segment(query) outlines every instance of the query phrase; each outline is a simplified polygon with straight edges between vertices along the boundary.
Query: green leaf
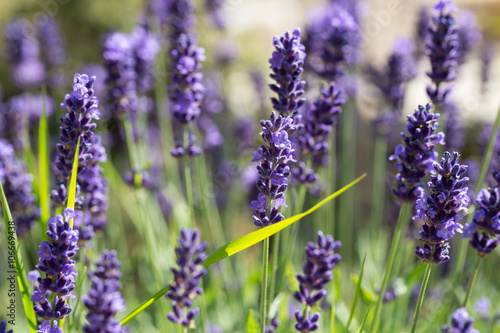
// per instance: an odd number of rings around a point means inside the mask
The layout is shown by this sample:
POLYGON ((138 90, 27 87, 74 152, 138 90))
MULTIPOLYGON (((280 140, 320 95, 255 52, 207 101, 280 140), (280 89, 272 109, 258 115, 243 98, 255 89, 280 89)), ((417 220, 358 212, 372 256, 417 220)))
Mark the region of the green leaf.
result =
MULTIPOLYGON (((31 300, 26 272, 24 266, 15 228, 15 222, 12 217, 10 209, 0 180, 0 193, 5 225, 5 229, 9 246, 9 256, 11 251, 14 252, 14 264, 18 282, 20 292, 21 292, 23 306, 27 317, 30 333, 34 333, 36 331, 37 327, 36 317, 31 300)), ((14 267, 11 267, 11 263, 9 262, 7 268, 7 273, 11 272, 14 267)))
MULTIPOLYGON (((81 297, 77 297, 77 301, 75 306, 74 307, 72 312, 73 314, 72 319, 69 323, 69 331, 73 333, 73 328, 75 321, 79 319, 78 316, 78 312, 79 306, 81 302, 81 297)), ((82 290, 83 284, 86 278, 87 266, 84 266, 83 272, 79 272, 80 277, 76 287, 77 291, 76 295, 82 295, 82 290)))
POLYGON ((371 303, 368 309, 364 319, 359 329, 358 333, 362 333, 364 327, 367 321, 370 311, 372 307, 373 303, 371 303))
MULTIPOLYGON (((280 231, 304 217, 312 213, 359 182, 366 177, 366 173, 365 173, 336 192, 332 194, 305 212, 294 216, 277 223, 250 233, 230 242, 209 254, 204 264, 205 268, 252 246, 280 231)), ((152 297, 139 305, 139 307, 134 310, 121 321, 122 326, 132 319, 164 295, 170 286, 166 286, 152 297)))
POLYGON ((38 194, 41 214, 40 221, 41 230, 43 238, 46 238, 46 224, 50 217, 50 203, 49 198, 50 194, 49 183, 50 180, 49 167, 48 138, 48 129, 46 107, 46 90, 45 86, 42 86, 42 113, 39 124, 38 140, 39 148, 38 156, 39 186, 38 194))
POLYGON ((367 176, 364 174, 341 189, 326 198, 305 212, 286 219, 278 223, 265 227, 243 236, 222 246, 215 251, 208 255, 204 265, 206 267, 233 255, 252 246, 282 230, 296 222, 302 218, 312 213, 325 204, 341 194, 359 182, 367 176))
POLYGON ((247 319, 246 326, 246 332, 249 333, 258 333, 259 327, 259 326, 256 320, 255 321, 254 313, 253 309, 250 309, 247 319))
MULTIPOLYGON (((80 137, 78 137, 75 154, 72 168, 72 172, 70 182, 68 197, 67 208, 74 208, 75 199, 76 195, 76 191, 77 177, 78 169, 79 153, 80 137)), ((73 218, 72 220, 71 218, 70 223, 71 228, 73 228, 73 218)))
POLYGON ((346 325, 345 332, 348 332, 349 328, 350 325, 354 316, 355 311, 357 303, 361 289, 361 285, 363 277, 366 258, 366 252, 365 254, 362 265, 360 275, 358 280, 351 310, 350 315, 348 321, 346 325))

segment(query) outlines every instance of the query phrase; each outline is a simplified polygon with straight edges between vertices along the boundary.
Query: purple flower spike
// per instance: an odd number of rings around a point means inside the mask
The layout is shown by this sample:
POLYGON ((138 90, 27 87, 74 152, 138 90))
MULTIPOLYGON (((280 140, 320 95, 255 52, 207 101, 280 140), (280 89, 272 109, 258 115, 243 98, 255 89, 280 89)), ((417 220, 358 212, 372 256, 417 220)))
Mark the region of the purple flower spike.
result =
POLYGON ((121 287, 119 280, 121 276, 120 269, 121 263, 117 259, 117 254, 115 250, 110 251, 104 250, 100 258, 95 264, 95 270, 89 272, 89 277, 91 281, 91 286, 88 295, 83 296, 83 302, 88 311, 86 317, 89 323, 84 325, 83 330, 84 333, 104 332, 107 333, 121 333, 125 331, 118 321, 114 319, 116 312, 125 310, 124 301, 119 290, 121 287))
POLYGON ((396 177, 395 187, 393 189, 393 194, 398 200, 408 202, 414 202, 422 191, 422 180, 431 169, 433 164, 437 159, 437 153, 435 150, 436 144, 444 144, 444 135, 442 132, 435 134, 438 124, 439 114, 430 113, 431 105, 428 104, 424 107, 419 105, 413 114, 408 116, 408 121, 405 127, 406 132, 400 132, 404 143, 397 146, 394 154, 390 156, 389 160, 396 160, 395 167, 399 171, 396 177))
POLYGON ((459 223, 461 216, 460 211, 468 212, 467 207, 469 202, 469 198, 467 194, 468 189, 465 185, 469 179, 468 177, 463 177, 467 170, 467 166, 458 164, 457 162, 459 154, 455 152, 452 154, 445 152, 440 164, 435 163, 434 168, 436 175, 431 176, 431 181, 427 184, 430 191, 430 196, 423 192, 416 204, 417 213, 412 219, 423 224, 423 227, 420 233, 422 241, 425 243, 424 248, 417 246, 416 256, 426 261, 437 264, 449 260, 449 249, 448 240, 457 232, 462 233, 463 226, 459 223))
POLYGON ((50 327, 50 321, 44 321, 41 325, 39 330, 38 330, 35 332, 42 333, 63 333, 63 331, 61 327, 57 326, 57 321, 54 321, 54 326, 52 327, 50 327))
POLYGON ((458 39, 459 43, 458 50, 458 61, 457 59, 459 65, 465 63, 470 54, 481 42, 482 38, 482 34, 480 28, 477 23, 475 14, 470 11, 463 11, 459 21, 458 28, 458 39))
POLYGON ((261 136, 264 142, 253 154, 253 161, 259 161, 257 168, 259 175, 257 186, 259 193, 258 201, 251 202, 256 213, 252 217, 256 226, 262 227, 282 221, 284 217, 279 211, 279 207, 285 205, 284 198, 284 193, 287 188, 287 177, 291 174, 288 162, 295 162, 292 155, 294 151, 291 141, 289 139, 289 133, 295 132, 296 128, 293 124, 293 119, 289 117, 284 117, 273 112, 269 120, 260 122, 262 129, 261 136))
POLYGON ((430 60, 431 66, 431 71, 427 73, 434 84, 434 87, 427 85, 427 93, 434 105, 443 103, 451 91, 453 87, 449 86, 444 88, 441 85, 455 80, 457 75, 456 71, 458 64, 459 55, 458 51, 459 45, 458 28, 455 21, 454 12, 458 9, 453 5, 451 0, 442 0, 434 6, 434 10, 428 27, 425 45, 426 47, 426 53, 430 60))
POLYGON ((490 253, 496 248, 500 241, 500 173, 494 169, 492 173, 496 184, 480 190, 476 199, 476 203, 478 204, 478 208, 474 214, 473 218, 470 224, 466 224, 463 238, 470 238, 470 245, 478 251, 478 255, 483 257, 490 253))
POLYGON ((6 320, 2 320, 0 323, 0 333, 13 333, 13 330, 10 330, 6 331, 6 320))
POLYGON ((306 99, 300 98, 304 93, 305 81, 300 81, 300 76, 303 71, 304 60, 306 56, 304 44, 302 46, 300 36, 301 32, 298 27, 291 34, 288 30, 283 36, 275 36, 273 40, 273 45, 276 49, 269 60, 270 66, 273 72, 270 76, 276 83, 270 85, 271 90, 278 94, 278 98, 272 97, 273 108, 282 116, 293 116, 304 103, 306 99))
POLYGON ((335 241, 331 235, 324 235, 322 231, 318 231, 318 243, 310 242, 305 249, 306 255, 306 262, 303 267, 304 275, 297 275, 300 290, 294 294, 294 298, 300 303, 304 304, 305 308, 302 314, 298 310, 295 314, 297 322, 295 326, 296 330, 305 333, 315 331, 319 326, 319 313, 315 313, 311 318, 311 307, 313 307, 325 297, 327 293, 325 285, 333 279, 333 269, 342 257, 336 253, 341 246, 341 241, 335 241))
POLYGON ((474 322, 474 318, 469 315, 466 309, 463 307, 456 310, 452 316, 451 321, 451 327, 444 325, 442 328, 443 333, 479 333, 479 330, 474 329, 473 326, 474 322))
POLYGON ((71 293, 75 288, 74 284, 78 273, 73 269, 75 266, 75 261, 71 259, 79 249, 77 245, 79 234, 77 230, 71 229, 69 221, 74 217, 74 210, 68 207, 64 212, 64 217, 60 215, 50 219, 47 223, 47 234, 49 241, 42 242, 38 252, 39 262, 36 266, 41 272, 45 274, 44 278, 38 276, 38 282, 32 295, 32 301, 37 304, 34 308, 36 316, 46 321, 59 320, 69 314, 72 310, 65 300, 69 297, 74 298, 75 296, 71 293), (49 301, 52 295, 53 300, 49 301))
POLYGON ((177 268, 173 268, 174 282, 170 285, 169 290, 166 295, 172 302, 173 312, 168 313, 167 318, 173 322, 189 328, 195 328, 194 321, 199 312, 199 308, 187 309, 193 306, 193 300, 203 293, 202 289, 198 286, 202 278, 208 272, 201 266, 206 258, 205 250, 207 246, 207 241, 200 242, 200 235, 199 230, 181 229, 181 235, 179 239, 179 245, 175 250, 177 258, 176 262, 180 266, 177 268))

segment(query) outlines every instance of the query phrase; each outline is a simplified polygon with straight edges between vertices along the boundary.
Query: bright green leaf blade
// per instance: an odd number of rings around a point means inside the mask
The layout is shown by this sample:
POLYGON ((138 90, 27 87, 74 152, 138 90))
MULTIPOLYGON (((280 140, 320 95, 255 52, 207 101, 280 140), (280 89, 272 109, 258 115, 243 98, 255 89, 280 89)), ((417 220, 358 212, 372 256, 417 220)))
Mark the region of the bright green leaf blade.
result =
MULTIPOLYGON (((67 207, 70 208, 74 208, 75 199, 76 195, 76 189, 77 179, 78 167, 79 153, 80 137, 78 137, 75 154, 73 163, 69 189, 67 207)), ((72 220, 71 218, 70 223, 71 228, 73 228, 73 218, 72 220)))
MULTIPOLYGON (((215 251, 209 254, 204 264, 205 268, 213 264, 237 253, 267 238, 304 217, 312 213, 325 204, 341 194, 359 182, 366 177, 366 173, 355 180, 323 200, 305 212, 284 220, 280 222, 258 230, 241 237, 221 247, 215 251)), ((170 286, 166 286, 151 298, 145 301, 131 313, 124 318, 121 322, 122 326, 132 319, 164 295, 170 286)))
POLYGON ((360 275, 358 280, 351 310, 350 315, 344 332, 348 332, 349 328, 350 325, 354 316, 355 311, 360 293, 361 289, 361 285, 363 277, 366 258, 366 252, 362 263, 362 265, 360 275))
POLYGON ((246 326, 246 332, 249 333, 258 333, 259 327, 259 326, 256 320, 255 321, 254 313, 253 309, 250 309, 247 319, 246 326))
POLYGON ((278 223, 265 227, 236 239, 221 247, 209 254, 204 264, 205 268, 217 262, 233 255, 252 246, 282 230, 306 216, 312 213, 325 204, 341 194, 359 182, 367 176, 364 174, 341 189, 326 198, 305 212, 286 219, 278 223))
POLYGON ((46 90, 44 85, 42 88, 42 113, 39 124, 38 141, 39 146, 38 159, 39 164, 38 168, 39 174, 39 192, 38 190, 40 209, 41 213, 40 222, 42 237, 46 238, 46 224, 50 217, 50 203, 49 198, 50 194, 49 183, 50 178, 49 171, 48 135, 48 129, 46 107, 46 90))
POLYGON ((372 307, 373 303, 371 303, 368 309, 364 319, 362 323, 358 332, 358 333, 362 333, 364 327, 367 321, 370 311, 372 307))
MULTIPOLYGON (((8 243, 9 245, 9 255, 11 255, 11 251, 14 252, 14 264, 20 292, 22 297, 23 306, 27 317, 30 333, 34 333, 36 331, 37 327, 36 317, 31 300, 26 272, 24 266, 15 228, 15 223, 13 220, 9 206, 1 182, 0 183, 0 193, 3 212, 8 243)), ((11 267, 12 263, 8 262, 8 274, 14 267, 11 267)))

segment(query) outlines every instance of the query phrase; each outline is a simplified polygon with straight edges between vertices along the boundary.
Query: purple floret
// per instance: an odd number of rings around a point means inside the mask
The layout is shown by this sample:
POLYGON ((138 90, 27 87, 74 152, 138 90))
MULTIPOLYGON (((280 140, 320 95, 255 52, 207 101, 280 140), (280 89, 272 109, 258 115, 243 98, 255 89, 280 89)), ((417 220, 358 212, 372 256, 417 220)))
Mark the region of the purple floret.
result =
POLYGON ((443 333, 479 333, 479 330, 474 329, 473 326, 474 322, 474 318, 469 315, 466 309, 463 307, 456 310, 452 316, 451 321, 451 327, 445 324, 442 328, 443 333))

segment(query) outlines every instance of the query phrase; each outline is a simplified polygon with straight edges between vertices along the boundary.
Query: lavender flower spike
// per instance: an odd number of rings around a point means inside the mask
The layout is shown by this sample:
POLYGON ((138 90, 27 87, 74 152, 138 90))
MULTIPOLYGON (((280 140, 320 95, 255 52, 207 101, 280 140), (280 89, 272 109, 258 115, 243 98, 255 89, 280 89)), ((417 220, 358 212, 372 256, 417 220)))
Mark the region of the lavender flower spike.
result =
POLYGON ((271 90, 278 94, 278 98, 272 97, 271 100, 274 108, 281 116, 293 116, 304 103, 306 99, 300 98, 304 93, 305 81, 301 81, 300 76, 303 71, 304 60, 306 56, 304 44, 302 46, 300 36, 301 32, 298 27, 291 33, 287 31, 282 37, 275 36, 273 40, 273 45, 276 49, 269 60, 270 66, 273 72, 270 76, 276 83, 270 85, 271 90))
POLYGON ((474 318, 469 315, 466 309, 463 307, 456 310, 452 316, 451 321, 451 327, 444 325, 442 328, 443 333, 479 333, 480 331, 475 329, 472 327, 474 323, 474 318))
POLYGON ((458 50, 459 45, 458 36, 458 30, 453 13, 458 9, 452 4, 452 0, 441 0, 434 7, 434 11, 428 29, 426 39, 426 53, 429 57, 431 65, 431 71, 427 73, 434 83, 434 87, 427 85, 427 93, 434 104, 442 104, 451 91, 453 87, 449 86, 443 89, 442 84, 451 82, 455 80, 457 75, 456 72, 459 57, 458 50))
POLYGON ((260 124, 262 128, 261 136, 264 142, 253 154, 252 162, 260 162, 257 170, 259 174, 259 178, 257 182, 257 187, 259 191, 258 198, 251 203, 255 213, 252 217, 256 226, 263 227, 282 221, 284 217, 279 211, 279 206, 286 206, 285 201, 284 193, 287 188, 287 177, 291 174, 288 162, 295 162, 292 155, 294 151, 291 141, 289 139, 289 133, 295 132, 296 128, 293 124, 293 119, 289 117, 284 117, 273 112, 267 121, 261 120, 260 124))
POLYGON ((174 268, 172 270, 174 277, 174 282, 170 285, 169 290, 166 294, 166 297, 172 300, 173 312, 168 313, 167 318, 173 322, 189 328, 195 328, 194 321, 199 312, 199 308, 194 308, 190 310, 186 310, 193 305, 193 300, 202 294, 202 289, 198 286, 202 277, 206 275, 207 271, 202 266, 206 256, 205 250, 207 246, 207 241, 200 242, 200 234, 198 230, 192 230, 182 228, 179 240, 179 245, 175 250, 177 258, 178 269, 174 268))
POLYGON ((478 194, 476 201, 478 208, 474 215, 470 224, 466 224, 463 238, 470 238, 470 245, 477 251, 479 256, 483 257, 490 253, 496 248, 500 241, 500 173, 494 169, 492 172, 496 185, 481 190, 478 194))
POLYGON ((424 107, 419 105, 413 114, 408 116, 408 121, 405 127, 406 132, 400 132, 404 143, 397 146, 394 154, 390 156, 389 160, 396 160, 395 166, 398 172, 393 190, 393 194, 398 200, 408 202, 413 202, 419 197, 422 190, 422 180, 431 169, 433 164, 437 159, 437 153, 434 148, 438 144, 444 144, 444 135, 442 132, 435 134, 438 124, 439 114, 430 113, 431 105, 429 103, 424 107))
POLYGON ((89 277, 91 280, 91 286, 88 295, 83 296, 83 302, 89 311, 86 317, 89 323, 84 325, 83 330, 84 333, 92 333, 96 332, 105 333, 121 333, 125 331, 118 321, 114 319, 116 312, 125 310, 124 301, 119 290, 122 287, 119 281, 121 274, 119 271, 121 264, 117 259, 117 254, 115 250, 110 251, 104 250, 99 260, 95 263, 96 267, 94 271, 89 272, 89 277))
POLYGON ((431 177, 431 181, 427 184, 430 191, 430 195, 423 193, 417 201, 416 207, 417 213, 413 218, 416 222, 420 222, 423 226, 420 233, 421 239, 424 243, 424 247, 417 246, 416 256, 424 260, 424 261, 439 264, 449 260, 449 249, 448 240, 454 236, 456 232, 462 233, 463 226, 459 223, 460 216, 461 211, 468 212, 467 207, 469 203, 469 198, 467 194, 468 188, 464 186, 468 182, 469 178, 463 176, 467 170, 467 166, 458 164, 457 162, 459 154, 455 152, 451 154, 445 151, 440 164, 434 163, 434 169, 437 173, 431 177))
POLYGON ((6 331, 6 320, 2 320, 0 323, 0 333, 13 333, 13 330, 10 330, 6 331))
POLYGON ((304 275, 297 275, 300 290, 294 294, 294 299, 306 306, 302 315, 299 310, 295 314, 297 322, 295 326, 296 330, 303 333, 315 331, 319 326, 319 312, 311 316, 311 307, 315 307, 317 303, 323 299, 327 293, 325 285, 333 279, 333 269, 342 257, 336 253, 341 245, 341 241, 335 241, 331 235, 326 236, 319 230, 317 243, 310 242, 305 249, 306 255, 306 262, 303 267, 304 275))
POLYGON ((50 321, 62 319, 69 314, 72 310, 66 301, 68 297, 74 298, 75 296, 71 293, 75 288, 74 283, 78 274, 73 268, 75 267, 75 261, 71 259, 79 248, 77 245, 79 232, 71 229, 69 221, 74 217, 74 211, 71 207, 64 210, 64 217, 60 215, 50 219, 47 223, 47 235, 50 241, 43 241, 37 254, 39 258, 39 263, 35 266, 43 273, 45 273, 45 278, 38 277, 36 286, 31 299, 34 303, 38 303, 34 308, 36 316, 46 321, 50 321), (52 297, 52 301, 48 300, 52 297))

